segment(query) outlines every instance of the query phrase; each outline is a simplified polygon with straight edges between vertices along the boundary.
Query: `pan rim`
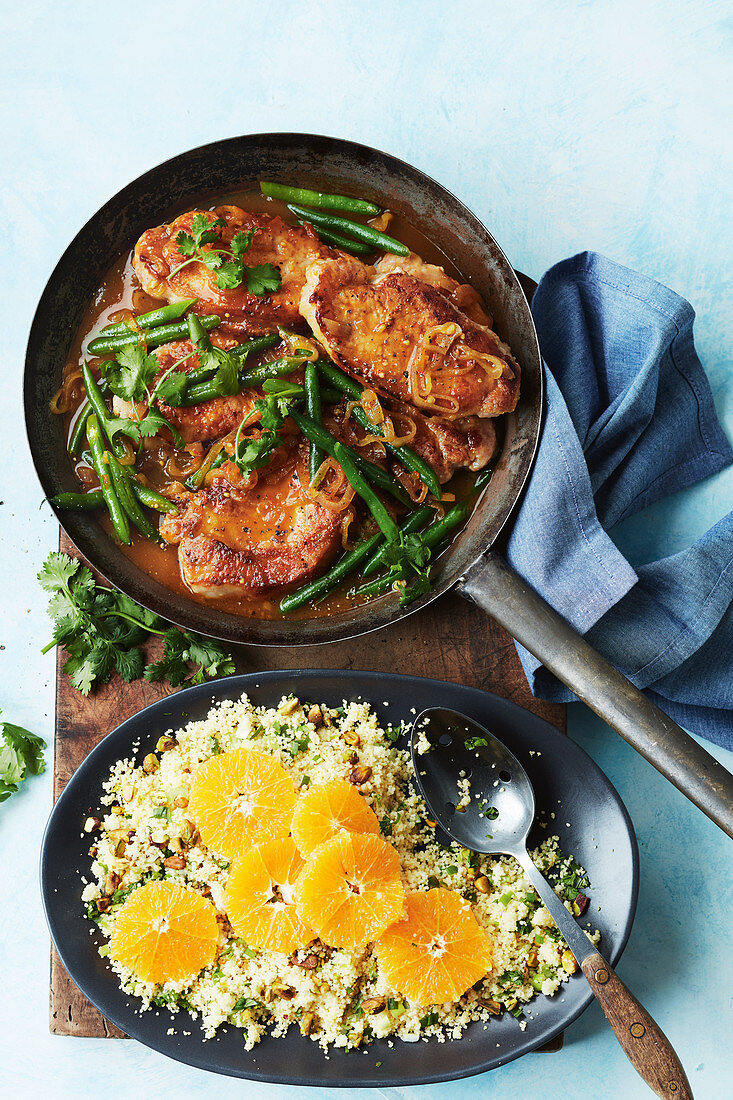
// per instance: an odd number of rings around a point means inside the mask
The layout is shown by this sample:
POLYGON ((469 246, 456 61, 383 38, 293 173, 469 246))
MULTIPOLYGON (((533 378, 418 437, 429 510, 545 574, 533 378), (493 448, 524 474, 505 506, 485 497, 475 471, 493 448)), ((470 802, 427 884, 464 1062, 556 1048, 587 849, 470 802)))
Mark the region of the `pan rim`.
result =
MULTIPOLYGON (((433 588, 406 607, 399 607, 395 592, 368 602, 370 617, 356 611, 321 617, 260 619, 221 610, 176 592, 156 581, 123 555, 118 547, 99 563, 93 532, 85 524, 89 517, 51 507, 60 525, 73 544, 107 583, 122 591, 173 624, 231 644, 299 647, 343 641, 371 632, 417 612, 454 587, 471 565, 476 564, 510 522, 530 476, 541 437, 544 403, 544 378, 537 334, 521 279, 487 227, 460 199, 426 172, 387 152, 351 140, 294 131, 272 132, 240 135, 209 142, 177 154, 146 170, 111 196, 78 230, 57 260, 38 301, 29 333, 24 369, 24 410, 26 434, 35 472, 47 501, 57 488, 52 481, 52 474, 40 457, 34 426, 36 412, 33 397, 34 353, 45 312, 67 265, 101 218, 109 219, 144 183, 159 173, 171 171, 176 165, 197 157, 210 158, 225 147, 233 149, 245 142, 300 143, 334 145, 340 152, 380 157, 388 167, 413 179, 419 186, 438 191, 457 213, 459 220, 488 239, 523 306, 531 335, 531 352, 539 366, 532 409, 531 439, 525 440, 521 471, 511 486, 505 502, 496 508, 492 541, 476 550, 470 561, 457 566, 447 556, 433 588), (142 592, 130 592, 130 584, 118 576, 119 564, 139 573, 142 592)), ((476 514, 482 505, 480 497, 472 514, 476 514)))

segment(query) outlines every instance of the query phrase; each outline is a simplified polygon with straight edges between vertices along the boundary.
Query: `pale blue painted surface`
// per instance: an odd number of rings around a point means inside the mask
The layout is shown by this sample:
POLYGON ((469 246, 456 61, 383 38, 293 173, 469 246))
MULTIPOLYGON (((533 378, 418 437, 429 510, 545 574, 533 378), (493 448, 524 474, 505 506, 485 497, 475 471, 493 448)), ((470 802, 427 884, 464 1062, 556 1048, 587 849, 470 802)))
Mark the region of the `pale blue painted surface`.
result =
MULTIPOLYGON (((34 573, 58 536, 30 467, 22 426, 20 386, 25 339, 37 298, 56 259, 77 229, 106 198, 148 167, 191 146, 247 131, 292 130, 328 133, 376 145, 416 164, 457 193, 486 221, 515 264, 536 277, 555 260, 592 247, 666 282, 691 300, 698 313, 697 343, 729 430, 733 432, 730 359, 731 323, 726 192, 730 193, 730 100, 727 85, 732 26, 719 2, 640 2, 387 3, 247 3, 106 4, 78 2, 5 7, 0 68, 3 125, 2 232, 3 369, 0 375, 0 437, 5 441, 0 514, 0 703, 8 717, 48 735, 52 727, 52 657, 38 654, 49 633, 34 573)), ((605 727, 577 705, 571 715, 571 733, 605 769, 627 802, 639 836, 642 865, 641 903, 630 944, 619 970, 675 1042, 699 1099, 730 1097, 728 998, 731 985, 729 849, 718 831, 605 727)), ((9 1096, 204 1097, 219 1088, 236 1097, 326 1096, 317 1090, 291 1090, 218 1080, 177 1065, 133 1043, 57 1038, 47 1034, 48 943, 37 888, 37 852, 51 797, 48 773, 0 808, 0 847, 4 877, 0 906, 0 1090, 9 1096)), ((562 1055, 532 1055, 485 1078, 419 1090, 373 1090, 363 1095, 438 1100, 582 1095, 640 1100, 650 1095, 624 1059, 594 1006, 569 1030, 562 1055)), ((626 524, 624 546, 637 562, 678 550, 730 509, 733 477, 729 471, 626 524)))

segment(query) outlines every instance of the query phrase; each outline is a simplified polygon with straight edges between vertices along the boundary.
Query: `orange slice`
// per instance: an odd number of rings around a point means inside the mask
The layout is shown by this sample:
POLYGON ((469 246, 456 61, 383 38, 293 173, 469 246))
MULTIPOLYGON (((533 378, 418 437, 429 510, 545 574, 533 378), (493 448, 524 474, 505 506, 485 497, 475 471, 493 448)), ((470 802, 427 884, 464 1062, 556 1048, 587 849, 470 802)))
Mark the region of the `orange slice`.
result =
POLYGON ((310 788, 297 802, 293 816, 291 827, 292 834, 299 851, 305 856, 309 856, 317 847, 344 829, 349 832, 379 834, 380 830, 378 819, 367 802, 351 783, 345 780, 333 780, 310 788))
POLYGON ((474 916, 468 903, 456 892, 442 888, 407 896, 406 901, 407 919, 394 924, 383 933, 376 945, 378 964, 391 986, 412 1002, 422 1006, 455 1001, 490 970, 492 959, 491 944, 474 916))
POLYGON ((297 914, 293 894, 296 878, 304 866, 304 862, 291 838, 286 837, 263 842, 251 849, 236 863, 228 881, 225 897, 227 915, 236 933, 256 948, 288 953, 305 946, 315 938, 315 933, 303 923, 297 914))
POLYGON ((171 882, 157 881, 139 887, 125 901, 118 913, 109 945, 109 957, 132 970, 142 980, 159 984, 195 976, 215 959, 218 935, 218 927, 213 904, 191 889, 171 882))
POLYGON ((404 891, 400 879, 400 866, 396 850, 379 836, 342 831, 316 849, 307 860, 296 884, 295 894, 297 911, 304 923, 313 927, 323 942, 334 947, 357 948, 373 940, 403 914, 404 891))
POLYGON ((191 784, 189 806, 204 843, 216 853, 229 859, 236 859, 261 840, 288 835, 296 797, 293 781, 277 761, 268 754, 242 748, 208 758, 197 768, 191 784))

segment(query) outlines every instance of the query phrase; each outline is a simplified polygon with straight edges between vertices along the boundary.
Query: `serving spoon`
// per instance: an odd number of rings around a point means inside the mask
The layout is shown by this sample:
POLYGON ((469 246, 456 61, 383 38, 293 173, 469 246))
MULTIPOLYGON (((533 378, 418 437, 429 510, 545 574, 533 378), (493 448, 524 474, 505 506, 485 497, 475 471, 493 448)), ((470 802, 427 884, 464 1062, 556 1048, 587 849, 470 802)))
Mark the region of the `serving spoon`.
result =
POLYGON ((525 769, 507 747, 477 722, 449 708, 429 708, 418 715, 412 727, 411 754, 417 785, 434 819, 452 840, 480 854, 509 854, 518 861, 563 936, 631 1063, 656 1094, 669 1100, 693 1100, 690 1085, 676 1053, 658 1025, 634 997, 562 903, 530 857, 527 848, 527 838, 535 816, 535 793, 525 769), (461 794, 458 784, 463 777, 470 779, 470 803, 460 812, 461 794))

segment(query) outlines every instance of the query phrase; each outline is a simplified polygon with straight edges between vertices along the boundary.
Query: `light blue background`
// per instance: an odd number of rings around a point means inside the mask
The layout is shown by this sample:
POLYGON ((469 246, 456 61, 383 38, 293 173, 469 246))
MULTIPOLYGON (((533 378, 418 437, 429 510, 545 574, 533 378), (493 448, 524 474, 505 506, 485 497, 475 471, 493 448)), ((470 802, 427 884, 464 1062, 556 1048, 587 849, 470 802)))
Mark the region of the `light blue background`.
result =
MULTIPOLYGON (((57 539, 57 526, 41 501, 24 438, 20 397, 24 346, 35 305, 54 263, 74 233, 111 194, 155 163, 195 145, 244 132, 291 130, 338 135, 375 145, 415 163, 460 196, 486 222, 515 264, 534 276, 574 251, 592 247, 667 283, 690 299, 698 312, 697 343, 728 429, 732 433, 730 247, 725 201, 731 185, 729 76, 731 31, 723 3, 631 0, 591 3, 383 2, 239 3, 57 3, 6 4, 0 48, 0 88, 3 120, 0 241, 2 252, 3 361, 0 373, 0 438, 3 442, 0 560, 0 702, 8 718, 51 737, 53 706, 53 655, 39 655, 50 629, 34 574, 57 539)), ((619 971, 675 1043, 699 1100, 730 1097, 730 850, 721 834, 610 731, 577 704, 571 708, 570 730, 617 784, 634 820, 642 853, 639 915, 619 971)), ((234 1097, 324 1096, 323 1092, 224 1081, 173 1063, 134 1043, 52 1037, 47 1030, 48 940, 37 887, 37 854, 50 799, 49 772, 0 808, 3 881, 0 897, 0 1091, 42 1097, 204 1097, 217 1088, 234 1097)), ((371 1090, 363 1095, 438 1099, 593 1096, 633 1100, 651 1095, 623 1057, 598 1008, 594 1005, 569 1031, 560 1055, 533 1055, 480 1079, 422 1089, 371 1090)), ((726 513, 733 498, 730 470, 627 524, 623 544, 636 563, 677 551, 726 513)))

